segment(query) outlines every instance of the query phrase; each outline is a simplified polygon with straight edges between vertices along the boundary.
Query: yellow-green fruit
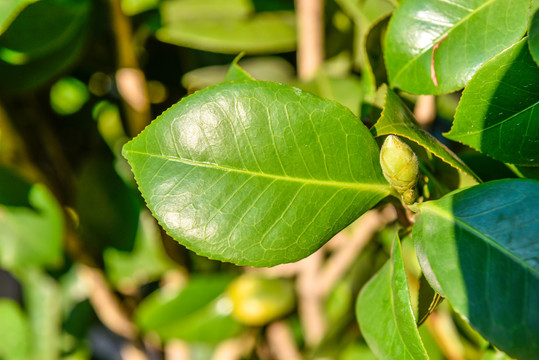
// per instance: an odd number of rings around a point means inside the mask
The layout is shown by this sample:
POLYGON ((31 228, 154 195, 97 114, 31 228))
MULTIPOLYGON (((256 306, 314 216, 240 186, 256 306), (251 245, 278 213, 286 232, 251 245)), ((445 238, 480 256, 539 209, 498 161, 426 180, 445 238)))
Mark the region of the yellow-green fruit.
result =
POLYGON ((410 147, 396 136, 389 135, 385 140, 381 149, 380 156, 380 161, 383 173, 386 179, 398 192, 402 194, 416 185, 419 173, 418 160, 416 155, 410 147))
POLYGON ((232 282, 228 288, 228 294, 233 304, 233 315, 242 323, 253 326, 259 326, 264 325, 292 311, 295 305, 294 287, 289 281, 278 279, 268 278, 252 274, 248 274, 239 277, 232 282))

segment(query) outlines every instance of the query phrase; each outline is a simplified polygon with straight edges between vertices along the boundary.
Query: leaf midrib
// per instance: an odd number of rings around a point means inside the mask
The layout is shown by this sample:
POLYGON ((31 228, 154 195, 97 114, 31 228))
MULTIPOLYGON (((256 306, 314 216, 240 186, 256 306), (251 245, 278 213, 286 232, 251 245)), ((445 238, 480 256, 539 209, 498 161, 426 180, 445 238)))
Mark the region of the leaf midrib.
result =
POLYGON ((353 189, 361 191, 373 191, 389 195, 391 190, 389 185, 368 183, 364 183, 342 182, 330 180, 322 180, 299 178, 287 176, 257 172, 246 170, 222 166, 217 164, 200 162, 186 159, 163 155, 149 153, 132 150, 125 150, 125 153, 130 153, 142 155, 150 157, 162 158, 168 161, 174 161, 188 165, 208 168, 223 171, 240 173, 245 174, 250 176, 270 178, 270 179, 316 185, 322 186, 353 189))
POLYGON ((444 209, 430 203, 430 206, 424 207, 422 211, 429 210, 438 215, 450 221, 454 222, 461 227, 472 234, 483 240, 490 245, 503 253, 508 257, 519 264, 537 277, 539 277, 539 272, 499 243, 486 234, 483 233, 461 219, 453 215, 444 209))
POLYGON ((398 73, 394 76, 393 82, 397 82, 397 81, 405 70, 413 63, 417 61, 417 59, 424 55, 428 50, 432 49, 435 44, 446 35, 448 36, 451 32, 469 18, 476 14, 484 8, 497 0, 489 0, 478 7, 458 21, 445 32, 439 35, 431 44, 427 46, 423 49, 415 56, 400 69, 398 73))

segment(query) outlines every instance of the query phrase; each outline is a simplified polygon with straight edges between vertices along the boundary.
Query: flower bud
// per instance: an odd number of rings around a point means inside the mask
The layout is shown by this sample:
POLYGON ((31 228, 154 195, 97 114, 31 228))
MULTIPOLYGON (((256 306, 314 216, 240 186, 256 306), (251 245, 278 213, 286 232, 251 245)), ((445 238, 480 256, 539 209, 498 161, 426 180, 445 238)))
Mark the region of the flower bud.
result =
MULTIPOLYGON (((417 157, 411 148, 404 142, 394 135, 389 135, 385 140, 381 149, 380 156, 380 161, 383 174, 387 181, 401 194, 412 188, 416 185, 418 179, 419 171, 418 161, 417 157)), ((410 199, 412 194, 406 195, 410 199)))
POLYGON ((402 198, 405 204, 409 205, 414 204, 417 197, 417 193, 416 192, 415 187, 407 190, 403 193, 402 194, 402 198))

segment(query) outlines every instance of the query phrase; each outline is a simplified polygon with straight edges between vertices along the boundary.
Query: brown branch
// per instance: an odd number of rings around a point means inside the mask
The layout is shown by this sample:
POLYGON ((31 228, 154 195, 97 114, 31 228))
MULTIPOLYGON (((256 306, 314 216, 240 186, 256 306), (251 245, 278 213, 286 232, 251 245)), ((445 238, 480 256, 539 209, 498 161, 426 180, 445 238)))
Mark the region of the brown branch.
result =
POLYGON ((191 360, 190 354, 189 347, 188 343, 177 339, 169 341, 165 346, 164 353, 164 360, 191 360))
POLYGON ((299 273, 296 285, 297 291, 299 297, 298 304, 298 310, 302 327, 304 332, 305 340, 306 344, 311 347, 317 345, 324 335, 326 328, 326 322, 323 314, 322 305, 322 295, 318 286, 318 273, 324 258, 324 249, 322 248, 308 257, 300 261, 301 265, 301 269, 299 273))
POLYGON ((220 343, 215 350, 214 354, 212 356, 212 360, 239 360, 243 358, 252 351, 255 345, 255 339, 254 334, 250 333, 243 336, 236 338, 226 340, 220 343))
POLYGON ((420 95, 417 100, 414 110, 414 115, 419 125, 424 129, 428 130, 434 121, 436 117, 436 104, 434 95, 420 95))
POLYGON ((457 331, 453 322, 448 312, 446 311, 438 311, 431 314, 425 323, 445 357, 450 360, 461 360, 465 359, 464 353, 464 349, 460 341, 459 342, 457 331))
POLYGON ((366 213, 361 217, 360 222, 355 228, 352 237, 339 248, 328 260, 320 272, 318 283, 319 291, 326 296, 329 292, 357 258, 360 252, 372 237, 373 235, 387 224, 395 220, 397 216, 394 207, 390 206, 386 206, 382 211, 372 210, 366 213))
POLYGON ((296 0, 296 5, 298 37, 298 47, 297 52, 298 74, 299 78, 304 81, 310 80, 323 62, 324 58, 324 20, 323 18, 324 0, 296 0))
POLYGON ((300 360, 301 356, 298 350, 292 331, 287 323, 283 321, 278 321, 270 324, 267 328, 266 335, 269 347, 275 358, 277 359, 300 360))
POLYGON ((136 340, 136 332, 135 328, 116 297, 113 292, 109 287, 104 276, 100 270, 83 265, 79 266, 79 275, 89 288, 89 300, 97 315, 101 322, 111 330, 116 333, 130 340, 136 340))
POLYGON ((151 119, 146 81, 144 73, 140 70, 133 44, 132 30, 130 22, 127 16, 122 12, 120 0, 110 0, 112 27, 116 43, 117 55, 117 64, 116 81, 118 90, 122 97, 128 125, 128 132, 131 137, 135 136, 149 124, 151 119))

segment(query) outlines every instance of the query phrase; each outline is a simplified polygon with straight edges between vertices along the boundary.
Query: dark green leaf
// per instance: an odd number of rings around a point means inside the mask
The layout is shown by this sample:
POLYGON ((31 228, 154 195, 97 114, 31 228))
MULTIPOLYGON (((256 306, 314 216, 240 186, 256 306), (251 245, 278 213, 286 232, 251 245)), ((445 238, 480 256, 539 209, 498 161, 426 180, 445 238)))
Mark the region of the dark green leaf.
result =
POLYGON ((372 73, 376 89, 377 88, 387 81, 387 75, 383 55, 383 43, 389 22, 390 18, 389 15, 379 19, 378 21, 373 24, 366 34, 364 47, 365 55, 368 60, 365 65, 372 73))
POLYGON ((480 180, 466 164, 456 156, 453 152, 431 135, 417 125, 413 115, 398 96, 393 90, 387 89, 386 98, 383 112, 381 117, 371 130, 374 136, 379 136, 391 134, 405 137, 415 142, 429 151, 454 168, 480 182, 480 180))
POLYGON ((539 68, 530 55, 527 44, 527 39, 523 40, 499 54, 484 65, 472 79, 463 94, 455 116, 455 120, 452 129, 446 136, 453 140, 459 141, 501 161, 526 166, 539 166, 539 118, 537 114, 539 110, 539 68))
POLYGON ((101 252, 105 247, 114 247, 121 250, 130 251, 133 247, 139 222, 140 206, 138 197, 134 190, 128 187, 116 173, 111 160, 107 159, 91 159, 83 165, 78 184, 76 196, 76 209, 79 215, 80 222, 79 231, 84 240, 87 251, 101 252))
POLYGON ((4 32, 20 13, 26 7, 31 3, 37 0, 5 0, 0 3, 0 36, 4 32))
POLYGON ((71 41, 79 28, 86 22, 91 3, 87 0, 80 1, 68 0, 42 0, 29 5, 16 19, 0 38, 0 59, 14 65, 21 65, 43 57, 56 51, 71 41))
POLYGON ((0 358, 7 360, 23 360, 28 359, 28 352, 30 341, 30 330, 26 316, 22 311, 18 303, 8 299, 0 299, 0 329, 0 358))
POLYGON ((165 340, 176 338, 188 341, 217 342, 236 335, 243 327, 231 317, 232 309, 232 304, 230 299, 221 296, 232 279, 230 275, 206 275, 192 278, 184 289, 174 294, 170 294, 166 288, 151 295, 140 304, 136 316, 137 322, 143 331, 155 331, 165 340))
POLYGON ((528 33, 529 37, 528 43, 530 52, 537 65, 539 65, 539 9, 535 11, 531 23, 530 28, 528 33))
POLYGON ((420 278, 419 286, 418 299, 418 319, 417 321, 419 327, 436 308, 443 299, 433 290, 423 273, 420 278))
POLYGON ((539 182, 532 180, 517 179, 495 181, 453 192, 438 200, 424 203, 420 207, 420 214, 413 229, 413 236, 419 260, 425 275, 435 290, 450 301, 455 309, 466 318, 475 329, 495 345, 509 354, 520 359, 535 359, 539 351, 539 267, 539 243, 536 238, 539 231, 539 182))
POLYGON ((74 62, 82 49, 87 35, 89 17, 91 10, 91 2, 87 0, 80 1, 76 0, 41 0, 26 7, 7 30, 0 37, 0 85, 0 91, 11 92, 21 92, 40 85, 57 75, 74 62))
POLYGON ((365 36, 371 26, 381 18, 386 16, 392 12, 395 7, 395 3, 390 0, 336 0, 340 7, 353 19, 355 26, 355 32, 354 36, 355 40, 354 47, 354 58, 356 64, 360 69, 367 62, 366 55, 364 52, 365 40, 365 36))
POLYGON ((121 290, 132 290, 143 284, 158 280, 168 270, 176 267, 163 248, 157 225, 149 213, 145 212, 141 215, 141 219, 135 240, 133 251, 122 251, 112 247, 105 249, 103 256, 105 267, 107 271, 107 276, 114 285, 121 290))
POLYGON ((201 50, 232 54, 244 51, 248 54, 264 54, 281 52, 295 51, 296 43, 295 17, 293 12, 270 12, 268 13, 261 13, 245 19, 241 19, 222 21, 208 20, 183 20, 168 24, 159 30, 156 35, 161 41, 177 45, 201 50))
POLYGON ((397 8, 389 25, 385 47, 386 65, 391 86, 416 94, 440 94, 454 91, 463 87, 482 64, 496 54, 522 37, 526 30, 529 5, 529 0, 470 0, 465 2, 453 0, 409 0, 404 2, 397 8))
POLYGON ((391 257, 381 270, 367 283, 360 293, 356 306, 356 313, 361 331, 369 346, 379 359, 429 359, 418 332, 411 305, 399 238, 395 236, 392 247, 391 257))
POLYGON ((43 184, 30 184, 4 168, 0 167, 0 262, 1 266, 10 269, 20 269, 30 265, 45 266, 58 265, 62 256, 63 220, 62 210, 54 197, 43 184))
POLYGON ((214 259, 257 266, 266 266, 295 261, 310 255, 334 235, 390 193, 390 188, 380 171, 378 147, 365 126, 348 110, 338 104, 284 85, 254 81, 227 83, 199 91, 167 110, 135 139, 124 146, 123 153, 131 165, 141 191, 154 215, 172 236, 190 249, 214 259))
POLYGON ((516 174, 520 177, 532 179, 539 180, 539 167, 528 167, 521 166, 513 168, 516 170, 516 174))

